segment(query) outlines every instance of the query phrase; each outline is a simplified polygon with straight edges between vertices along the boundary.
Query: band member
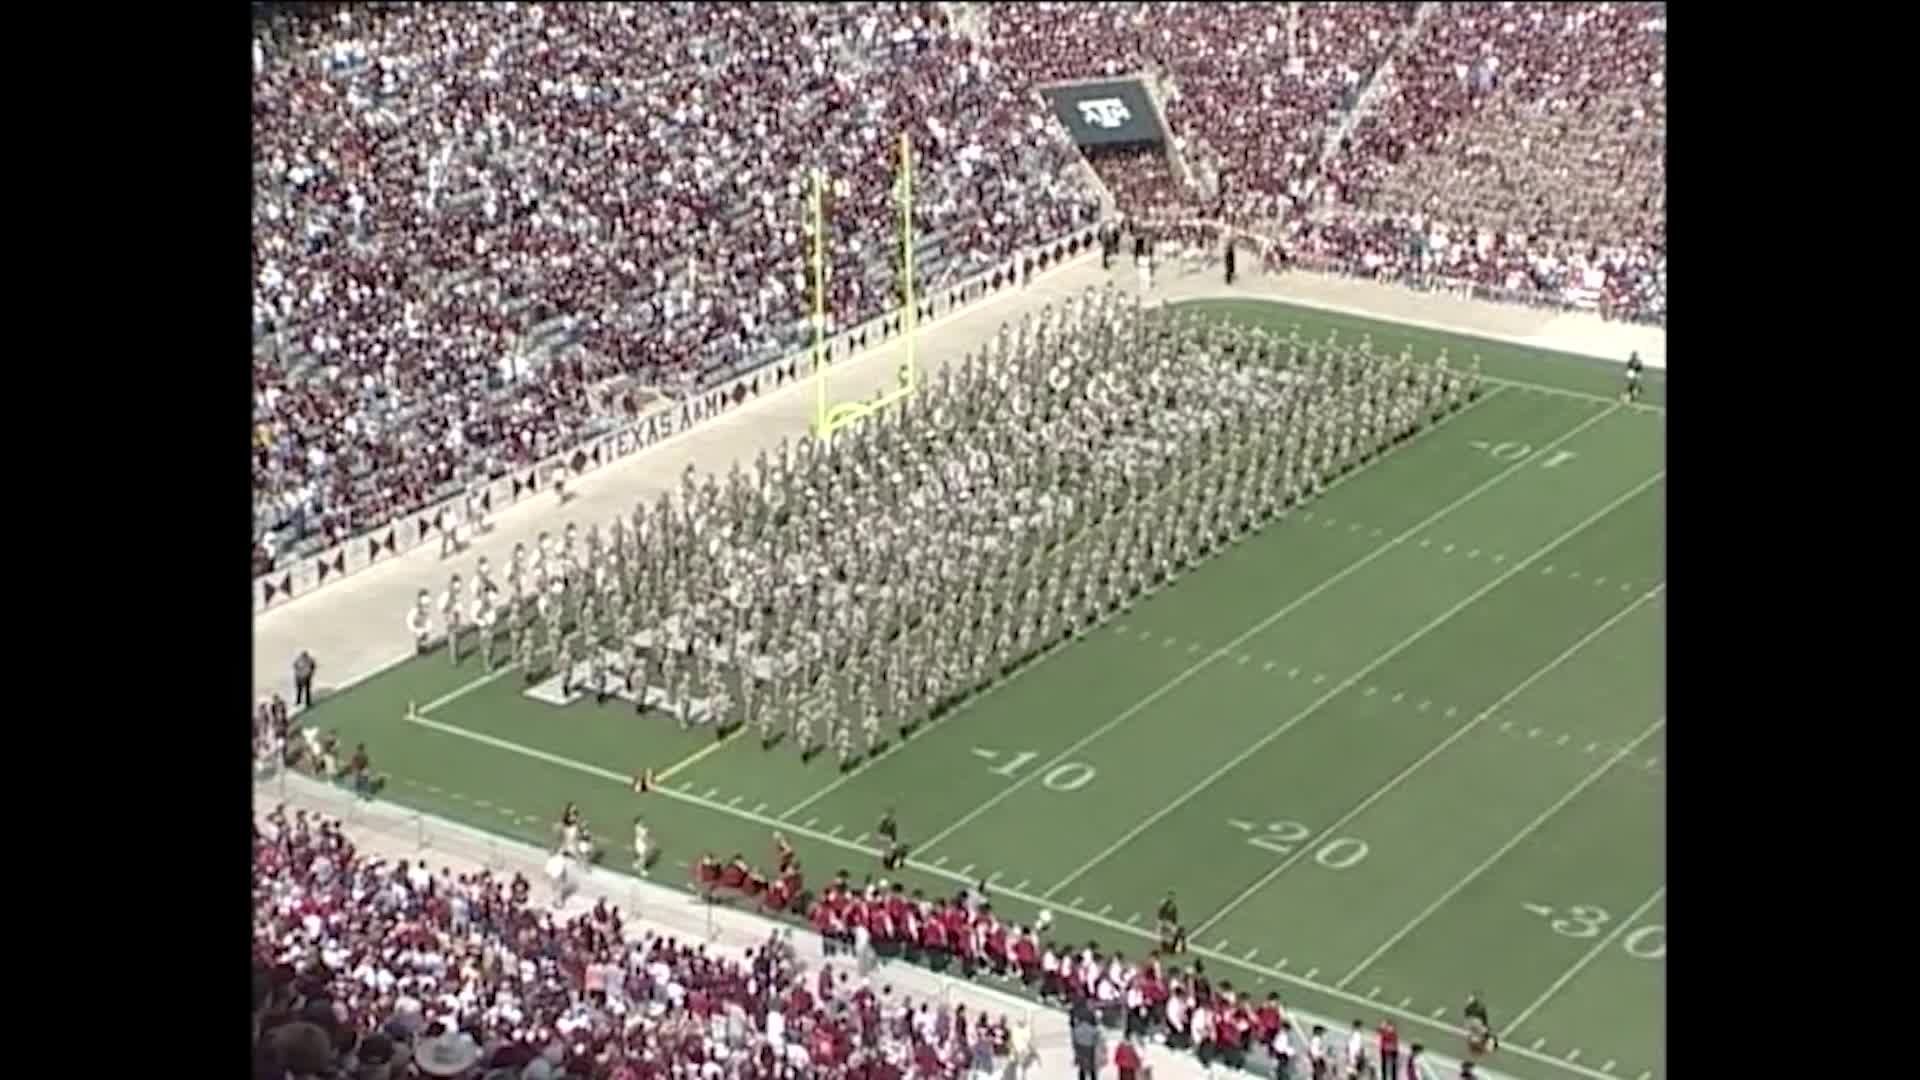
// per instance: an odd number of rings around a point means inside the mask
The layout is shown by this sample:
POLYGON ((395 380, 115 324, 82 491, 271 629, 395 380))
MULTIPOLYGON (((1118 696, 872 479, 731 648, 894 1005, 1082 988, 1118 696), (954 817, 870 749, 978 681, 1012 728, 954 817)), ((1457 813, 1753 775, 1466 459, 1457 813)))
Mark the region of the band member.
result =
POLYGON ((497 596, 491 586, 482 588, 477 587, 471 602, 469 621, 475 626, 483 658, 484 669, 491 671, 494 665, 494 655, 495 635, 498 618, 497 596))
POLYGON ((649 831, 640 817, 634 819, 634 869, 643 876, 647 876, 651 852, 649 831))
POLYGON ((417 594, 415 606, 408 612, 406 621, 409 632, 415 640, 417 653, 425 653, 428 648, 431 632, 430 591, 422 588, 417 594))
POLYGON ((1230 286, 1234 283, 1236 275, 1236 248, 1233 240, 1230 236, 1227 241, 1224 253, 1224 261, 1225 283, 1230 286))
POLYGON ((1641 392, 1641 379, 1644 366, 1636 350, 1631 355, 1626 367, 1626 384, 1622 397, 1625 402, 1637 402, 1641 392))
POLYGON ((447 633, 448 650, 452 663, 457 665, 459 661, 458 641, 463 614, 461 610, 461 585, 459 576, 456 572, 450 578, 449 583, 441 598, 440 605, 440 614, 447 633))
POLYGON ((1172 954, 1186 951, 1186 933, 1179 920, 1179 913, 1174 893, 1170 891, 1157 909, 1158 930, 1163 951, 1172 954))

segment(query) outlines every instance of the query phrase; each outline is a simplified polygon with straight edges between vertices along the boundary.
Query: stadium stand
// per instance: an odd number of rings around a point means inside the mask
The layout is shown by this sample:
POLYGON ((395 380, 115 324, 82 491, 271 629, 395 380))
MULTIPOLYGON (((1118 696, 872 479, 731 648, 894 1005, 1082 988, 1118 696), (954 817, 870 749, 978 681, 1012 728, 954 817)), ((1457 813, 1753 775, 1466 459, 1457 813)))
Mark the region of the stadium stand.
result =
POLYGON ((919 212, 925 285, 949 283, 1093 221, 1098 202, 1071 167, 1073 150, 1030 93, 1047 81, 1144 72, 1158 81, 1175 146, 1207 181, 1195 189, 1142 150, 1094 161, 1127 215, 1150 220, 1207 217, 1279 242, 1300 264, 1415 283, 1454 281, 1506 299, 1595 308, 1616 319, 1664 319, 1664 13, 1661 4, 1006 4, 971 10, 963 33, 936 4, 753 5, 687 4, 344 7, 255 36, 255 567, 369 530, 473 482, 539 460, 632 419, 645 386, 687 392, 782 354, 806 329, 799 202, 810 167, 831 172, 835 317, 853 323, 893 304, 891 146, 899 130, 923 131, 919 212))
POLYGON ((966 1009, 908 997, 856 975, 847 964, 805 968, 779 934, 740 958, 652 931, 629 932, 619 910, 601 902, 574 916, 547 910, 527 877, 434 870, 425 862, 361 856, 337 820, 279 806, 256 817, 254 832, 254 1070, 255 1076, 369 1080, 419 1076, 526 1080, 774 1077, 953 1078, 990 1069, 1007 1054, 1010 1031, 1006 1018, 970 1017, 966 1009))

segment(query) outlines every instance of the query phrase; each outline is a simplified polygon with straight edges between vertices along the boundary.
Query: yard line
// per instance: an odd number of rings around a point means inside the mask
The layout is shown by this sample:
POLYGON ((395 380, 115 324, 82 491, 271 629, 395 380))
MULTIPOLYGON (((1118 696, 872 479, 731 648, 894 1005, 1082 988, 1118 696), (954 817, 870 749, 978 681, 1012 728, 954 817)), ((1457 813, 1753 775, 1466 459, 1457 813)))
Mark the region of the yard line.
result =
POLYGON ((1490 592, 1523 572, 1532 561, 1544 556, 1593 525, 1664 477, 1664 468, 1622 494, 1525 559, 1519 561, 1333 687, 1280 725, 1276 726, 1167 805, 1137 824, 1119 839, 1063 879, 1042 896, 1048 897, 1121 849, 1292 728, 1490 592))
POLYGON ((509 662, 429 702, 417 710, 422 715, 428 714, 441 708, 488 685, 518 668, 517 662, 509 662))
MULTIPOLYGON (((1493 391, 1470 402, 1458 412, 1432 427, 1423 430, 1407 441, 1390 447, 1383 453, 1350 472, 1337 477, 1323 489, 1320 498, 1355 477, 1364 474, 1402 449, 1423 441, 1432 433, 1443 429, 1474 409, 1497 397, 1506 388, 1498 387, 1493 391)), ((1025 674, 1037 668, 1053 653, 1080 639, 1081 635, 1076 634, 1065 641, 1050 647, 1023 664, 1005 678, 995 681, 979 692, 968 697, 952 709, 931 721, 922 728, 923 732, 964 712, 1025 674)), ((820 790, 800 801, 779 816, 782 820, 818 802, 860 776, 862 772, 853 772, 837 778, 820 790)), ((1140 640, 1150 640, 1156 635, 1144 626, 1139 632, 1140 640)), ((934 838, 921 846, 927 847, 945 837, 937 834, 934 838)), ((1310 518, 1311 510, 1302 510, 1302 518, 1310 518)), ((1530 458, 1514 464, 1513 468, 1518 468, 1527 462, 1530 458)), ((1197 667, 1212 662, 1210 657, 1200 662, 1197 667)), ((1598 414, 1595 419, 1614 411, 1610 409, 1598 414)), ((1401 537, 1388 542, 1389 546, 1400 541, 1401 537)), ((1321 586, 1331 585, 1331 580, 1321 586)), ((1575 432, 1587 424, 1583 423, 1575 432)), ((1542 450, 1550 449, 1552 444, 1542 450)))
POLYGON ((1614 928, 1598 942, 1571 967, 1557 979, 1535 1000, 1514 1017, 1506 1027, 1507 1032, 1517 1031, 1523 1022, 1532 1016, 1575 977, 1663 898, 1666 886, 1662 885, 1644 902, 1624 919, 1615 924, 1614 928))
POLYGON ((1227 655, 1336 584, 1380 558, 1434 522, 1478 497, 1541 456, 1589 427, 1614 414, 1616 407, 1601 410, 1521 460, 1510 464, 1476 487, 1359 558, 1211 653, 1205 655, 1139 701, 961 817, 923 843, 922 850, 934 846, 1015 794, 1035 777, 1043 775, 1071 758, 1074 754, 1178 688, 1223 656, 1227 655))
MULTIPOLYGON (((414 714, 403 718, 408 722, 617 783, 630 784, 631 778, 609 770, 414 714)), ((735 808, 678 789, 666 788, 656 791, 659 796, 790 833, 812 841, 871 856, 878 856, 878 851, 804 827, 786 824, 777 818, 735 808)), ((1203 947, 1192 948, 1192 954, 1258 975, 1265 975, 1352 1005, 1368 1005, 1363 997, 1284 973, 1284 960, 1267 969, 1203 947)), ((1135 927, 1125 922, 1083 911, 1066 913, 1068 917, 1151 942, 1158 939, 1157 931, 1135 927)), ((1392 1007, 1376 1006, 1377 1010, 1459 1038, 1467 1034, 1464 1029, 1392 1007)), ((1587 1067, 1569 1066, 1566 1062, 1513 1047, 1508 1052, 1547 1065, 1568 1069, 1591 1080, 1612 1080, 1604 1074, 1587 1067)), ((906 865, 913 871, 971 886, 974 880, 935 865, 909 859, 906 865)), ((1040 898, 1024 892, 1025 881, 1020 888, 998 890, 1006 898, 1035 907, 1049 906, 1040 898)))
POLYGON ((1601 395, 1532 382, 1482 374, 1480 378, 1482 382, 1498 386, 1522 388, 1545 394, 1579 400, 1616 403, 1631 410, 1665 414, 1666 406, 1643 402, 1621 403, 1616 399, 1601 395))
POLYGON ((1638 609, 1659 591, 1663 585, 1639 597, 1594 628, 1515 686, 1320 832, 1313 840, 1303 845, 1191 931, 1192 936, 1198 937, 1300 860, 1304 855, 1319 848, 1321 842, 1349 823, 1474 729, 1491 714, 1509 704, 1529 688, 1638 609))
POLYGON ((1628 744, 1616 752, 1524 827, 1516 834, 1370 954, 1336 984, 1335 988, 1344 990, 1346 985, 1427 920, 1433 913, 1460 893, 1507 854, 1516 848, 1581 793, 1604 776, 1613 766, 1630 755, 1633 749, 1657 732, 1666 722, 1662 716, 1628 744))

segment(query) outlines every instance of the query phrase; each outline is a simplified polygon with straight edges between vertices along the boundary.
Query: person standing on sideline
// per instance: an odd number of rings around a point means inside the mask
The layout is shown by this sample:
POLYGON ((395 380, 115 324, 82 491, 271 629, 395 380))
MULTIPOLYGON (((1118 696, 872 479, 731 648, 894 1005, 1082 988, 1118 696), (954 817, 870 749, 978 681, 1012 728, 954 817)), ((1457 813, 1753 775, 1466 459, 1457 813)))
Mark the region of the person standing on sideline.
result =
POLYGON ((1390 1019, 1381 1022, 1377 1029, 1378 1051, 1381 1064, 1381 1076, 1387 1080, 1396 1080, 1400 1052, 1398 1034, 1390 1019))
POLYGON ((1098 1056, 1099 1028, 1093 1012, 1083 997, 1073 1004, 1070 1014, 1070 1037, 1076 1064, 1077 1080, 1098 1080, 1099 1062, 1098 1056))
POLYGON ((1140 1056, 1129 1037, 1123 1037, 1113 1054, 1113 1063, 1118 1073, 1118 1080, 1137 1080, 1143 1063, 1140 1056))
POLYGON ((1640 396, 1640 382, 1644 366, 1636 350, 1631 355, 1626 367, 1627 383, 1622 395, 1622 401, 1630 403, 1637 402, 1640 396))
POLYGON ((293 675, 295 691, 295 708, 312 707, 312 686, 316 663, 308 651, 302 650, 293 662, 293 675))
POLYGON ((1224 257, 1225 284, 1229 286, 1234 284, 1236 273, 1236 258, 1234 241, 1231 236, 1227 240, 1224 257))

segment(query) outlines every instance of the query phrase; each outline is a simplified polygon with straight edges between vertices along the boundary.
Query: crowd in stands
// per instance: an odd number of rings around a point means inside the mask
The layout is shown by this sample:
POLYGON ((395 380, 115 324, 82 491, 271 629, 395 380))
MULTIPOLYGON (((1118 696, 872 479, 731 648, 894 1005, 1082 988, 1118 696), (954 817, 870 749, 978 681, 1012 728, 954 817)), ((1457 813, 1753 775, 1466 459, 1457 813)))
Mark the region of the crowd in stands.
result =
POLYGON ((1533 301, 1590 305, 1617 319, 1665 318, 1664 5, 1653 3, 1138 4, 1098 2, 981 5, 978 35, 950 27, 940 4, 354 5, 257 32, 254 49, 255 567, 354 534, 601 433, 634 414, 633 386, 686 391, 799 342, 807 313, 805 202, 811 169, 830 175, 831 309, 842 326, 879 312, 895 298, 893 173, 899 133, 914 132, 922 287, 956 280, 1092 221, 1099 203, 1072 166, 1074 150, 1031 93, 1046 81, 1145 73, 1158 89, 1183 171, 1148 153, 1094 156, 1123 213, 1139 219, 1208 215, 1281 242, 1302 264, 1390 278, 1449 278, 1533 301))
POLYGON ((828 171, 834 317, 848 326, 892 303, 897 212, 892 192, 899 133, 915 132, 922 285, 937 288, 1093 221, 1098 202, 1070 167, 1073 149, 1027 100, 996 79, 973 42, 948 30, 937 4, 418 5, 341 11, 256 34, 254 61, 255 527, 333 542, 591 436, 621 418, 589 391, 617 374, 654 386, 687 388, 797 341, 806 308, 804 200, 811 169, 828 171))
POLYGON ((906 997, 834 963, 805 970, 780 932, 739 960, 650 931, 629 932, 618 910, 601 904, 571 917, 553 910, 524 876, 462 873, 360 855, 335 821, 281 807, 255 818, 253 849, 255 1080, 399 1080, 404 1077, 456 1077, 465 1080, 652 1080, 670 1077, 753 1080, 783 1076, 887 1080, 954 1078, 992 1067, 1008 1050, 1009 1022, 906 997))

